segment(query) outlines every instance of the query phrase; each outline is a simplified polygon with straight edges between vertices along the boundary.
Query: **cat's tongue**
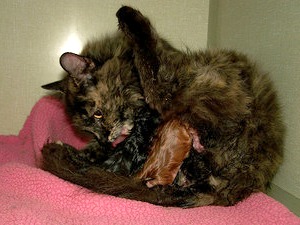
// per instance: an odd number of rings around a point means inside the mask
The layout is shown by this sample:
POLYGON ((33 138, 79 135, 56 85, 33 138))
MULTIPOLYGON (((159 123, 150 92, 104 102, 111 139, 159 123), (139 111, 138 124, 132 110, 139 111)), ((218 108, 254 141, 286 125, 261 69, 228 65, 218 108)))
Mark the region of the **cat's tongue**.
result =
POLYGON ((120 143, 126 139, 128 135, 123 134, 119 136, 112 142, 112 147, 114 147, 114 148, 120 143))

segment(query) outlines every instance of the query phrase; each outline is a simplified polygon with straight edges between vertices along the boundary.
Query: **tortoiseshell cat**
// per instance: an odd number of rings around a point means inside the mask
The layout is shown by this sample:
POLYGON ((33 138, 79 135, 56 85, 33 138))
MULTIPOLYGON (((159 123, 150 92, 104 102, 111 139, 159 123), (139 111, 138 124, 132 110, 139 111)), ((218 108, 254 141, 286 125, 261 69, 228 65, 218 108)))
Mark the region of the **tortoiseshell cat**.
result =
MULTIPOLYGON (((98 165, 100 164, 108 170, 112 172, 117 171, 125 175, 129 175, 136 172, 141 166, 147 155, 147 149, 154 131, 159 121, 157 114, 146 106, 139 83, 138 75, 133 75, 134 69, 132 62, 132 51, 128 48, 122 46, 124 41, 119 33, 114 36, 103 40, 88 44, 81 54, 86 56, 80 56, 73 53, 66 53, 61 56, 60 61, 61 65, 69 75, 60 81, 44 85, 43 88, 53 90, 58 90, 64 93, 67 112, 71 117, 75 126, 81 130, 92 133, 95 137, 84 151, 78 156, 72 158, 83 167, 85 162, 89 166, 93 164, 98 165), (135 136, 128 137, 132 129, 135 136), (102 50, 96 50, 93 48, 99 48, 102 50), (135 163, 128 163, 133 160, 135 163), (143 133, 138 131, 143 129, 143 133), (93 53, 99 53, 94 56, 93 53), (126 142, 122 141, 126 138, 126 142)), ((71 151, 71 145, 66 148, 71 151)))
POLYGON ((116 34, 105 38, 88 43, 80 55, 72 53, 64 53, 60 59, 61 65, 68 73, 64 79, 43 86, 44 89, 62 91, 67 112, 71 118, 74 125, 80 130, 90 132, 94 137, 85 149, 79 151, 69 145, 60 143, 50 143, 45 145, 42 150, 43 159, 42 168, 64 179, 97 192, 168 206, 174 205, 181 206, 187 205, 186 198, 169 194, 167 189, 162 191, 158 188, 150 189, 140 180, 134 178, 136 172, 140 170, 147 157, 150 144, 156 128, 160 120, 157 113, 149 108, 144 100, 138 74, 133 63, 132 52, 122 33, 118 32, 116 34))
POLYGON ((181 168, 181 173, 188 182, 186 185, 196 193, 198 198, 193 204, 198 205, 231 205, 257 191, 265 191, 278 168, 282 160, 283 150, 283 136, 284 130, 276 93, 268 77, 257 69, 244 55, 231 51, 224 50, 189 52, 181 52, 167 45, 152 26, 149 20, 138 11, 124 5, 117 13, 120 28, 125 34, 134 49, 134 61, 140 76, 145 98, 151 107, 160 113, 164 121, 178 120, 195 130, 204 149, 200 152, 190 151, 195 156, 187 158, 181 168))
MULTIPOLYGON (((81 172, 73 166, 71 161, 65 160, 69 153, 57 144, 46 145, 43 151, 45 169, 65 179, 91 189, 97 192, 169 206, 193 207, 207 205, 232 205, 254 192, 263 191, 268 187, 282 160, 283 150, 283 136, 284 130, 276 93, 268 77, 257 69, 244 55, 231 51, 211 51, 185 52, 177 50, 159 36, 147 18, 137 10, 124 6, 117 13, 120 28, 125 37, 119 34, 118 38, 105 39, 110 44, 94 47, 88 46, 82 54, 88 57, 80 60, 86 64, 83 69, 77 70, 78 63, 73 64, 76 68, 67 79, 59 84, 69 83, 63 86, 66 93, 66 105, 73 111, 73 122, 80 124, 85 114, 89 113, 89 118, 103 116, 108 131, 118 130, 120 135, 120 126, 116 129, 111 126, 115 122, 110 117, 130 118, 131 123, 124 124, 126 132, 131 128, 139 110, 147 107, 145 101, 154 109, 158 111, 163 122, 160 131, 167 124, 177 121, 192 130, 193 141, 198 138, 203 149, 192 148, 183 163, 173 184, 162 187, 158 186, 149 189, 137 178, 110 174, 99 167, 92 167, 81 172), (138 94, 134 94, 135 98, 123 97, 124 92, 114 91, 124 86, 122 82, 127 83, 126 79, 136 79, 133 85, 138 94), (89 98, 89 101, 78 101, 73 99, 89 98), (102 109, 108 110, 100 115, 97 108, 102 109), (117 79, 118 75, 125 79, 117 79), (78 78, 86 78, 84 82, 78 78)), ((98 129, 98 122, 86 126, 79 124, 79 128, 93 130, 100 143, 108 142, 99 136, 103 132, 109 137, 108 133, 98 129)), ((104 154, 112 155, 111 148, 105 148, 104 154)))

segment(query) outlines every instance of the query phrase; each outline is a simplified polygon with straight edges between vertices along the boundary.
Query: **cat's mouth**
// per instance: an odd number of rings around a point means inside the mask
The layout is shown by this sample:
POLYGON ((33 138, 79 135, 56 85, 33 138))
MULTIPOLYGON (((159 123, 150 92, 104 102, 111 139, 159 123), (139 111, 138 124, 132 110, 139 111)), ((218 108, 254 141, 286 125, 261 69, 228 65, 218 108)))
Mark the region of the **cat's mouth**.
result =
POLYGON ((120 143, 124 141, 128 136, 129 135, 121 135, 117 137, 112 143, 112 147, 114 147, 114 148, 120 143))
POLYGON ((112 130, 108 138, 108 140, 112 143, 112 147, 115 147, 122 142, 128 137, 133 126, 128 124, 124 124, 124 125, 120 127, 116 127, 113 129, 112 130))

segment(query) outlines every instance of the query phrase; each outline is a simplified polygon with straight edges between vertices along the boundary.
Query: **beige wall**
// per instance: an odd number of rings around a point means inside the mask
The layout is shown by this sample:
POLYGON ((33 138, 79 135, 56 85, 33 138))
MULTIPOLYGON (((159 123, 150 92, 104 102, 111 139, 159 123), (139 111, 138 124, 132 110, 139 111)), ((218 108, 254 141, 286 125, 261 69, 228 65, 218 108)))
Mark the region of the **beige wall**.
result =
POLYGON ((300 1, 296 0, 223 0, 211 0, 210 20, 209 27, 208 44, 212 47, 232 48, 240 50, 247 53, 252 57, 257 60, 262 67, 271 74, 279 93, 287 129, 287 133, 285 149, 285 161, 274 181, 274 184, 298 198, 298 203, 300 196, 300 103, 300 1))
POLYGON ((208 13, 209 1, 192 0, 188 1, 164 0, 145 0, 141 1, 115 0, 60 0, 56 1, 40 0, 0 0, 0 47, 1 51, 0 68, 0 134, 17 134, 21 128, 34 103, 46 93, 39 87, 43 84, 59 79, 62 70, 58 62, 59 56, 65 51, 79 52, 83 43, 87 40, 117 29, 117 21, 115 14, 118 8, 124 4, 128 4, 138 8, 152 19, 158 30, 178 47, 188 46, 192 48, 205 47, 207 41, 208 13))

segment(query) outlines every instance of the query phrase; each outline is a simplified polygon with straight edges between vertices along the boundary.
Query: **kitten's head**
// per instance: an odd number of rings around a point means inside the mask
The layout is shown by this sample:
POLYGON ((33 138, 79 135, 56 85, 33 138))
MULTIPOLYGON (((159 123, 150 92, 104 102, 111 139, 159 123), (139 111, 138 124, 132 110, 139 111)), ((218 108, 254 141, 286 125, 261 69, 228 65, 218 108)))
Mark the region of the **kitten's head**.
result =
POLYGON ((58 90, 64 93, 67 110, 70 115, 75 126, 82 130, 92 133, 102 142, 107 140, 111 142, 115 145, 126 138, 134 125, 134 117, 140 107, 144 107, 145 103, 139 81, 131 60, 120 57, 113 57, 104 62, 100 63, 90 58, 70 53, 64 53, 60 59, 61 66, 69 74, 62 80, 43 86, 44 89, 58 90))

